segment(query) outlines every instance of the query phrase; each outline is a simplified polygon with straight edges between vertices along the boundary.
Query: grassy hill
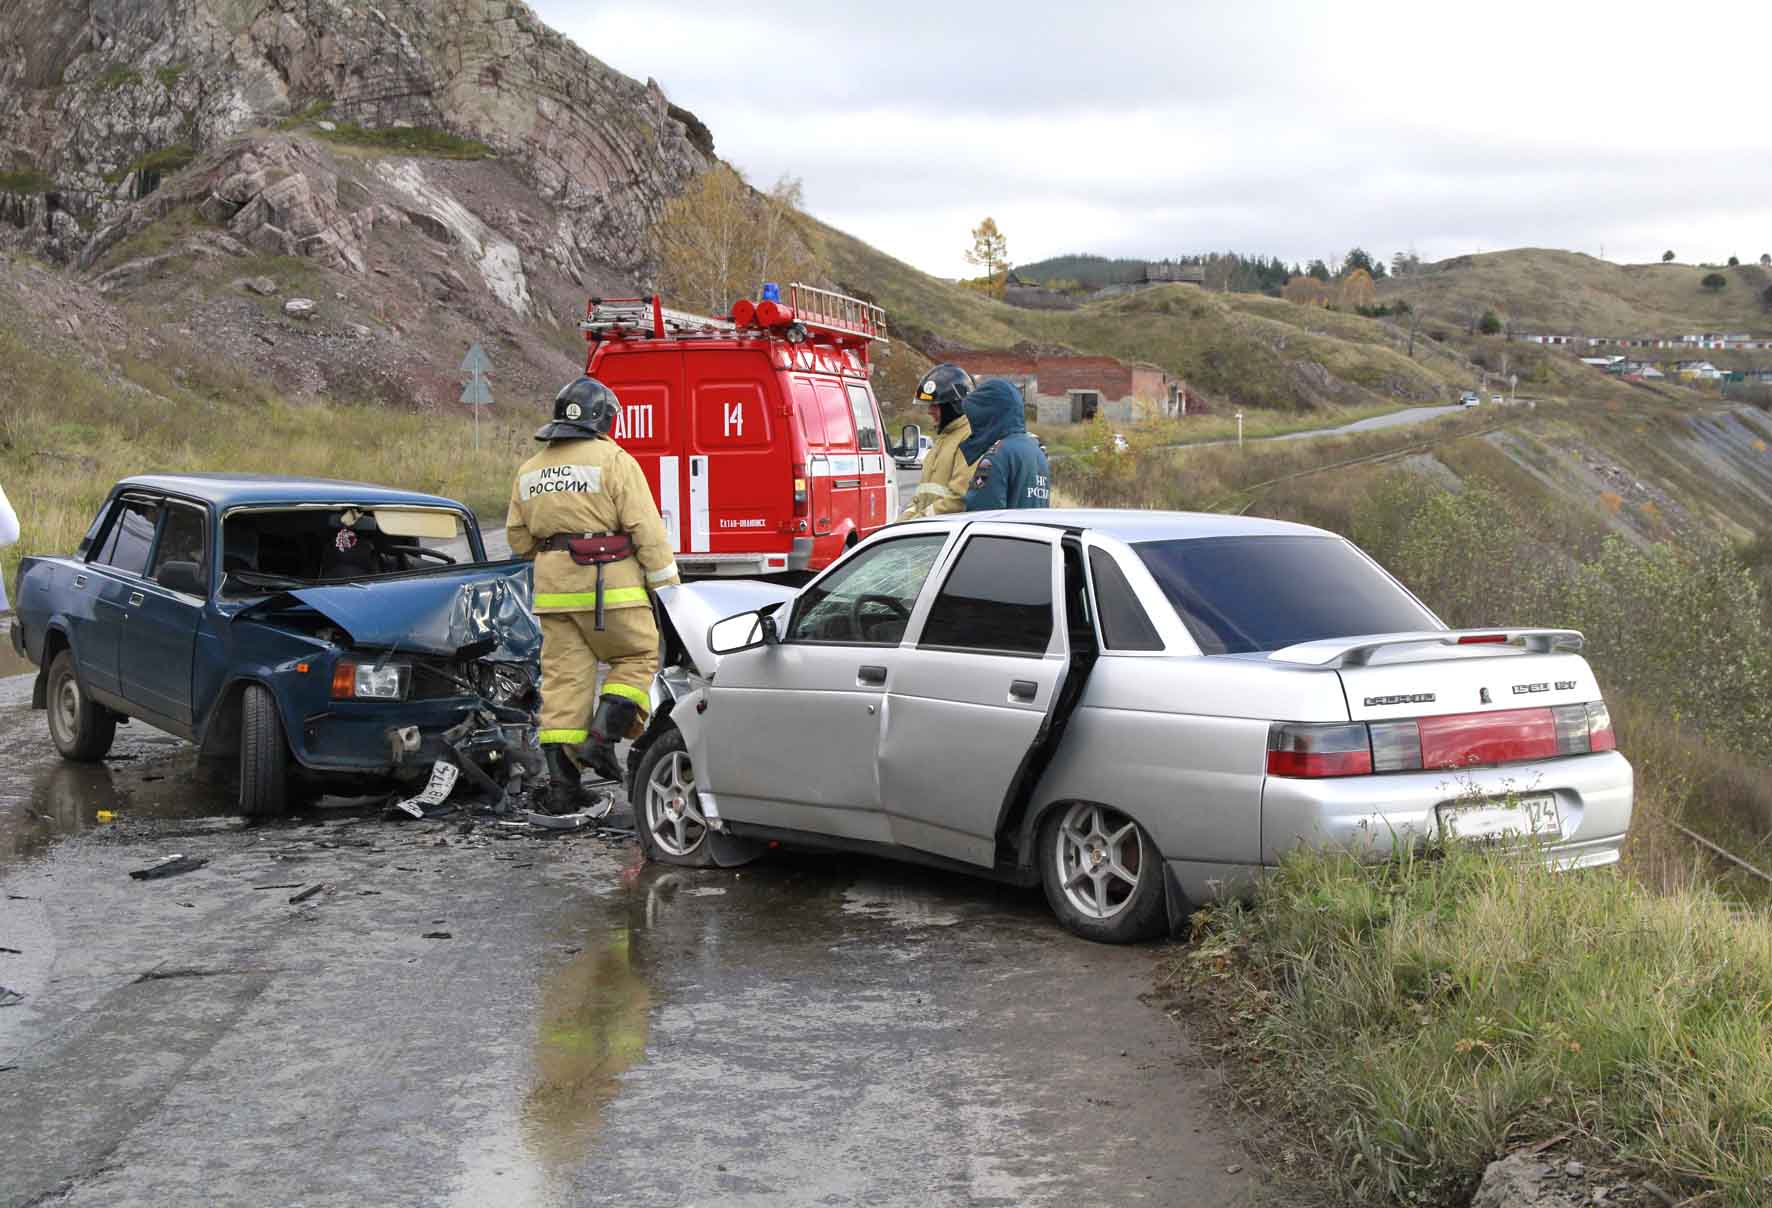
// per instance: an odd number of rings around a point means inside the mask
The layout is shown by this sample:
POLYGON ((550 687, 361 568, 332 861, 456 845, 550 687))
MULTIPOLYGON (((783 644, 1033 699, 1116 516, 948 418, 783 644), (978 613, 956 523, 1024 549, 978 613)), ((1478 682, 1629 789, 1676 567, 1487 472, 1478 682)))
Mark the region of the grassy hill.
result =
POLYGON ((1706 331, 1737 331, 1772 334, 1772 315, 1760 296, 1772 281, 1772 273, 1755 263, 1730 269, 1674 264, 1619 265, 1579 253, 1547 249, 1519 249, 1459 257, 1427 266, 1423 273, 1379 282, 1381 301, 1404 299, 1436 320, 1465 328, 1472 317, 1492 308, 1516 330, 1637 336, 1693 334, 1706 331), (1702 278, 1719 271, 1729 282, 1720 292, 1703 288, 1702 278))
POLYGON ((1414 360, 1407 355, 1408 334, 1392 322, 1307 308, 1255 295, 1209 293, 1188 285, 1161 286, 1059 312, 1022 310, 923 273, 836 229, 806 218, 801 232, 840 289, 870 298, 886 308, 893 334, 929 357, 947 348, 1011 348, 1024 343, 1154 363, 1182 378, 1217 406, 1329 411, 1448 401, 1475 378, 1475 371, 1460 353, 1418 338, 1414 360))

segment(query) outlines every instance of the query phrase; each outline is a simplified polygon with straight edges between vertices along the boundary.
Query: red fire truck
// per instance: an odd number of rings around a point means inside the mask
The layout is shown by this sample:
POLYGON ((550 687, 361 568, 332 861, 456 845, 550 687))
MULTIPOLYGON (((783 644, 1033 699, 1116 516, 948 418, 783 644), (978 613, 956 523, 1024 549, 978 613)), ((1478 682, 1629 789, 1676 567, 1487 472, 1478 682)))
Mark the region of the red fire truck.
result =
POLYGON ((771 575, 822 569, 854 543, 891 521, 898 512, 896 475, 870 380, 872 346, 886 343, 885 314, 879 307, 828 291, 793 283, 783 299, 775 286, 765 286, 762 302, 738 301, 729 318, 713 319, 663 308, 660 299, 591 299, 582 326, 590 343, 587 372, 612 388, 623 406, 614 437, 636 458, 648 476, 684 576, 771 575))

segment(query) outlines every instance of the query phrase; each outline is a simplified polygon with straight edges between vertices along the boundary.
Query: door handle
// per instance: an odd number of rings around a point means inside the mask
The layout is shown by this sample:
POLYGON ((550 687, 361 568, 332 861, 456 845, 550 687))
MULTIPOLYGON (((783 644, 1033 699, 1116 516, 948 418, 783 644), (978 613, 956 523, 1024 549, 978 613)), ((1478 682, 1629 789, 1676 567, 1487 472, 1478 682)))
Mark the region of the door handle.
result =
POLYGON ((84 588, 89 580, 85 574, 80 574, 75 577, 74 583, 75 588, 84 588))
POLYGON ((1011 683, 1009 690, 1009 695, 1012 700, 1026 703, 1031 702, 1036 698, 1038 691, 1038 686, 1035 681, 1023 680, 1016 680, 1011 683))
POLYGON ((858 670, 858 683, 865 686, 883 686, 887 678, 887 670, 884 666, 863 665, 858 670))
POLYGON ((131 607, 140 606, 144 600, 144 596, 142 592, 134 592, 128 598, 128 602, 131 607))

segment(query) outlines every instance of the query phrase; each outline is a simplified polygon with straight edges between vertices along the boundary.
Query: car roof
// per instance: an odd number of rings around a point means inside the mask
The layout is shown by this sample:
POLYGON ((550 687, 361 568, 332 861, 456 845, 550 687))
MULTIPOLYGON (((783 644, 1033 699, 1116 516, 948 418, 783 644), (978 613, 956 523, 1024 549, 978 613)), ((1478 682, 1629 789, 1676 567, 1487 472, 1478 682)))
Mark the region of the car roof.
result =
POLYGON ((118 486, 171 493, 197 498, 224 508, 250 504, 270 504, 320 502, 438 506, 461 509, 464 505, 444 497, 365 483, 321 478, 246 474, 192 473, 136 475, 123 479, 118 486))
POLYGON ((1291 522, 1225 514, 1117 509, 1060 508, 987 511, 943 516, 933 519, 958 523, 1018 524, 1088 530, 1131 544, 1146 542, 1241 536, 1302 536, 1339 537, 1326 530, 1291 522))

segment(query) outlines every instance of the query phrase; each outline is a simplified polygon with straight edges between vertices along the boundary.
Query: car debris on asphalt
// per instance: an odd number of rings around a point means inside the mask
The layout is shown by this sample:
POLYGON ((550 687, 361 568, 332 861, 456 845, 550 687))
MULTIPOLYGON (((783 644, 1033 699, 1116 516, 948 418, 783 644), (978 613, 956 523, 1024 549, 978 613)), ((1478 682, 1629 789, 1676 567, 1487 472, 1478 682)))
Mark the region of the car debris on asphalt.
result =
POLYGON ((129 875, 132 879, 143 880, 159 879, 192 871, 204 867, 209 861, 204 858, 175 853, 150 866, 130 871, 129 875))
POLYGON ((289 904, 297 904, 308 900, 326 889, 327 885, 323 883, 317 883, 291 896, 288 900, 289 904))

